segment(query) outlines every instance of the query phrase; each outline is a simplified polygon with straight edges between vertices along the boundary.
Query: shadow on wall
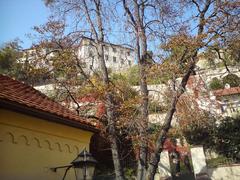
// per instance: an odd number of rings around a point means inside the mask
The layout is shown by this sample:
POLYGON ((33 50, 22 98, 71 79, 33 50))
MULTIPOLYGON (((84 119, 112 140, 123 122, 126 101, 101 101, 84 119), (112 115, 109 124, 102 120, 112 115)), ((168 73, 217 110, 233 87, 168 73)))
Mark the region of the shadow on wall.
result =
POLYGON ((211 180, 211 179, 207 173, 198 173, 200 174, 196 174, 196 178, 194 179, 199 180, 211 180))

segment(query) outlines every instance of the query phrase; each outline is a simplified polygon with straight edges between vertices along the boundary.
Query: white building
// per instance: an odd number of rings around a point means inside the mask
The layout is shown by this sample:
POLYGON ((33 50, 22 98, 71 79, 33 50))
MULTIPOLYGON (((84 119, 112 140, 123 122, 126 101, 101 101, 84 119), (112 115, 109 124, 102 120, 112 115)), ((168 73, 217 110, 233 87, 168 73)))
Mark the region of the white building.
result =
POLYGON ((33 66, 38 69, 39 68, 45 68, 52 69, 51 62, 47 60, 52 59, 50 58, 54 57, 54 53, 52 51, 51 53, 49 48, 36 49, 32 48, 34 49, 29 48, 31 49, 26 49, 22 51, 22 56, 17 61, 18 63, 22 63, 22 64, 26 62, 30 63, 33 66))
MULTIPOLYGON (((104 45, 104 56, 106 65, 110 72, 118 73, 126 70, 134 65, 134 49, 130 48, 119 45, 114 44, 105 42, 104 45)), ((79 59, 82 63, 81 63, 83 68, 87 73, 91 73, 95 72, 100 71, 100 64, 97 57, 97 53, 96 44, 92 38, 82 37, 80 44, 72 48, 74 55, 77 55, 79 59)), ((24 63, 27 61, 30 63, 34 64, 36 68, 47 68, 52 69, 52 59, 56 54, 59 48, 55 44, 55 46, 50 44, 49 47, 44 48, 40 49, 27 49, 22 51, 22 57, 17 61, 20 63, 24 63)))
MULTIPOLYGON (((129 68, 134 65, 134 50, 130 48, 106 42, 105 44, 104 42, 104 56, 106 65, 108 69, 112 72, 120 72, 125 71, 129 68)), ((84 60, 85 67, 87 70, 94 71, 99 71, 100 69, 100 64, 97 58, 97 51, 94 40, 90 38, 84 37, 83 38, 80 43, 79 52, 79 57, 83 62, 84 60)))

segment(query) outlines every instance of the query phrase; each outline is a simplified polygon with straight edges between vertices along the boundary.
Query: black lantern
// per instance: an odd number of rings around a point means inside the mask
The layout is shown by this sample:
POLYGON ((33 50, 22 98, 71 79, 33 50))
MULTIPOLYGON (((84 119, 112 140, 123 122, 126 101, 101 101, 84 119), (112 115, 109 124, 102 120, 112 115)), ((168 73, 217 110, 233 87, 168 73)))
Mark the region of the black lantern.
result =
POLYGON ((86 149, 84 149, 77 157, 76 159, 71 162, 73 163, 71 163, 75 171, 76 179, 79 180, 92 180, 93 178, 95 167, 95 166, 97 162, 89 152, 88 153, 86 149))

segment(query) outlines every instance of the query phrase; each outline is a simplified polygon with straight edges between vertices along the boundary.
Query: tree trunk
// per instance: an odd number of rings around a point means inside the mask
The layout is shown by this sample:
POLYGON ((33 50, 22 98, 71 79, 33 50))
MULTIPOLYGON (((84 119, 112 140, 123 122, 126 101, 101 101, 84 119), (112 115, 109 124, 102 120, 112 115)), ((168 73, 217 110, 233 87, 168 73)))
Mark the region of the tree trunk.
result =
MULTIPOLYGON (((159 161, 160 161, 160 155, 163 149, 163 145, 165 141, 167 133, 171 126, 171 122, 174 114, 176 110, 176 106, 179 99, 181 95, 185 92, 185 88, 187 83, 190 76, 194 71, 195 66, 199 49, 204 45, 200 45, 193 53, 191 59, 191 65, 190 65, 188 70, 184 76, 181 82, 181 84, 178 90, 176 95, 172 98, 171 106, 165 118, 164 124, 163 128, 159 134, 156 141, 156 146, 155 151, 151 156, 147 172, 146 180, 154 180, 154 176, 155 176, 159 161)), ((197 38, 201 36, 203 34, 205 25, 205 15, 207 12, 212 2, 211 0, 206 0, 203 9, 198 11, 200 15, 199 18, 198 29, 197 38)))
POLYGON ((172 99, 170 108, 164 120, 164 124, 163 127, 158 136, 155 145, 155 150, 151 155, 146 178, 148 180, 153 180, 156 173, 156 171, 158 167, 158 163, 160 160, 160 155, 163 149, 163 145, 166 139, 169 128, 170 129, 173 116, 176 110, 176 106, 179 99, 181 95, 185 92, 185 88, 188 80, 195 67, 195 63, 193 62, 188 71, 183 78, 181 82, 181 85, 179 91, 174 95, 172 99))
MULTIPOLYGON (((146 80, 146 71, 144 63, 140 62, 139 66, 140 80, 140 86, 142 102, 141 107, 141 121, 139 124, 140 144, 140 151, 138 163, 137 179, 139 180, 143 180, 145 179, 147 164, 148 144, 147 136, 148 122, 148 92, 146 80)), ((143 59, 139 60, 142 61, 143 61, 143 59)))
POLYGON ((97 23, 99 35, 99 37, 96 36, 97 42, 98 57, 103 77, 103 81, 107 89, 105 94, 106 100, 106 106, 108 125, 108 129, 109 137, 111 144, 111 148, 114 166, 116 178, 118 180, 123 180, 124 176, 120 161, 119 153, 118 148, 116 131, 115 127, 114 104, 113 96, 110 88, 109 87, 110 84, 109 77, 107 69, 104 58, 104 48, 103 50, 104 35, 102 22, 101 13, 101 4, 99 0, 95 0, 97 19, 97 23))
POLYGON ((147 65, 146 61, 147 55, 147 40, 144 27, 143 26, 143 20, 140 16, 144 14, 144 8, 139 9, 144 5, 140 6, 137 2, 138 1, 134 1, 134 7, 135 11, 134 15, 136 19, 136 35, 137 35, 136 39, 137 39, 136 43, 137 49, 137 55, 139 70, 140 83, 141 99, 142 97, 141 106, 141 119, 140 117, 141 122, 139 124, 140 146, 139 153, 138 165, 137 174, 137 179, 140 180, 144 180, 146 176, 147 165, 148 147, 147 131, 148 127, 148 105, 149 101, 148 96, 148 91, 146 77, 146 71, 147 65))

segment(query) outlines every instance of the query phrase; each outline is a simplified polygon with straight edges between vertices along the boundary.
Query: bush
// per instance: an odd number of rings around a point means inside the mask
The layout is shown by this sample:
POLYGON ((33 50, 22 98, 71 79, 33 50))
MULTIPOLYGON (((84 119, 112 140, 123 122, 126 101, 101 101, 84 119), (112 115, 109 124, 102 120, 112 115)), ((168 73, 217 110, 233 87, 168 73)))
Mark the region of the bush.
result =
POLYGON ((131 86, 132 85, 135 86, 139 85, 139 70, 137 65, 132 67, 128 70, 127 75, 127 80, 131 86))
MULTIPOLYGON (((172 78, 170 74, 169 76, 169 72, 166 73, 162 75, 157 74, 154 70, 149 69, 149 70, 146 75, 147 75, 147 79, 146 77, 147 82, 149 85, 162 84, 162 83, 167 84, 170 79, 172 78)), ((139 69, 140 68, 136 65, 128 69, 125 75, 127 79, 126 79, 130 85, 136 86, 140 85, 139 69)))
POLYGON ((212 90, 223 89, 224 87, 224 83, 223 85, 222 81, 215 77, 215 78, 212 79, 210 83, 209 88, 212 90))
POLYGON ((217 153, 226 156, 227 158, 231 158, 234 160, 239 162, 240 160, 240 131, 239 133, 240 125, 240 117, 235 118, 227 117, 221 121, 219 125, 216 129, 215 139, 214 148, 217 153))
POLYGON ((208 148, 214 150, 217 154, 222 155, 222 156, 227 158, 227 160, 231 159, 234 162, 240 162, 240 131, 239 133, 240 125, 240 117, 235 118, 229 117, 224 118, 226 119, 220 120, 219 125, 215 124, 216 123, 211 123, 211 121, 209 118, 209 123, 205 124, 204 122, 200 124, 196 123, 194 123, 194 121, 183 128, 182 129, 182 133, 183 135, 186 139, 189 144, 194 145, 202 145, 206 148, 208 148))
POLYGON ((213 168, 218 167, 220 165, 231 164, 232 162, 232 160, 228 158, 224 157, 226 156, 219 155, 218 157, 209 159, 206 159, 208 167, 213 168))
POLYGON ((185 137, 187 142, 192 145, 203 145, 205 147, 210 147, 212 143, 212 136, 214 129, 214 127, 209 125, 209 126, 207 129, 206 126, 200 125, 196 123, 191 123, 193 124, 189 124, 187 128, 183 129, 182 132, 183 136, 185 137))
POLYGON ((232 87, 238 87, 240 84, 240 77, 239 77, 235 74, 229 74, 223 78, 223 84, 226 85, 224 84, 229 84, 231 88, 232 87))
MULTIPOLYGON (((212 145, 214 132, 216 127, 216 118, 209 113, 208 111, 200 110, 195 108, 191 109, 184 108, 183 111, 184 113, 178 115, 178 118, 180 122, 180 129, 187 142, 192 145, 202 145, 206 148, 210 147, 212 145)), ((185 106, 181 104, 181 107, 185 106)))
POLYGON ((120 81, 118 80, 122 81, 126 81, 127 79, 125 75, 121 74, 113 73, 114 74, 111 74, 110 78, 113 82, 120 81))

